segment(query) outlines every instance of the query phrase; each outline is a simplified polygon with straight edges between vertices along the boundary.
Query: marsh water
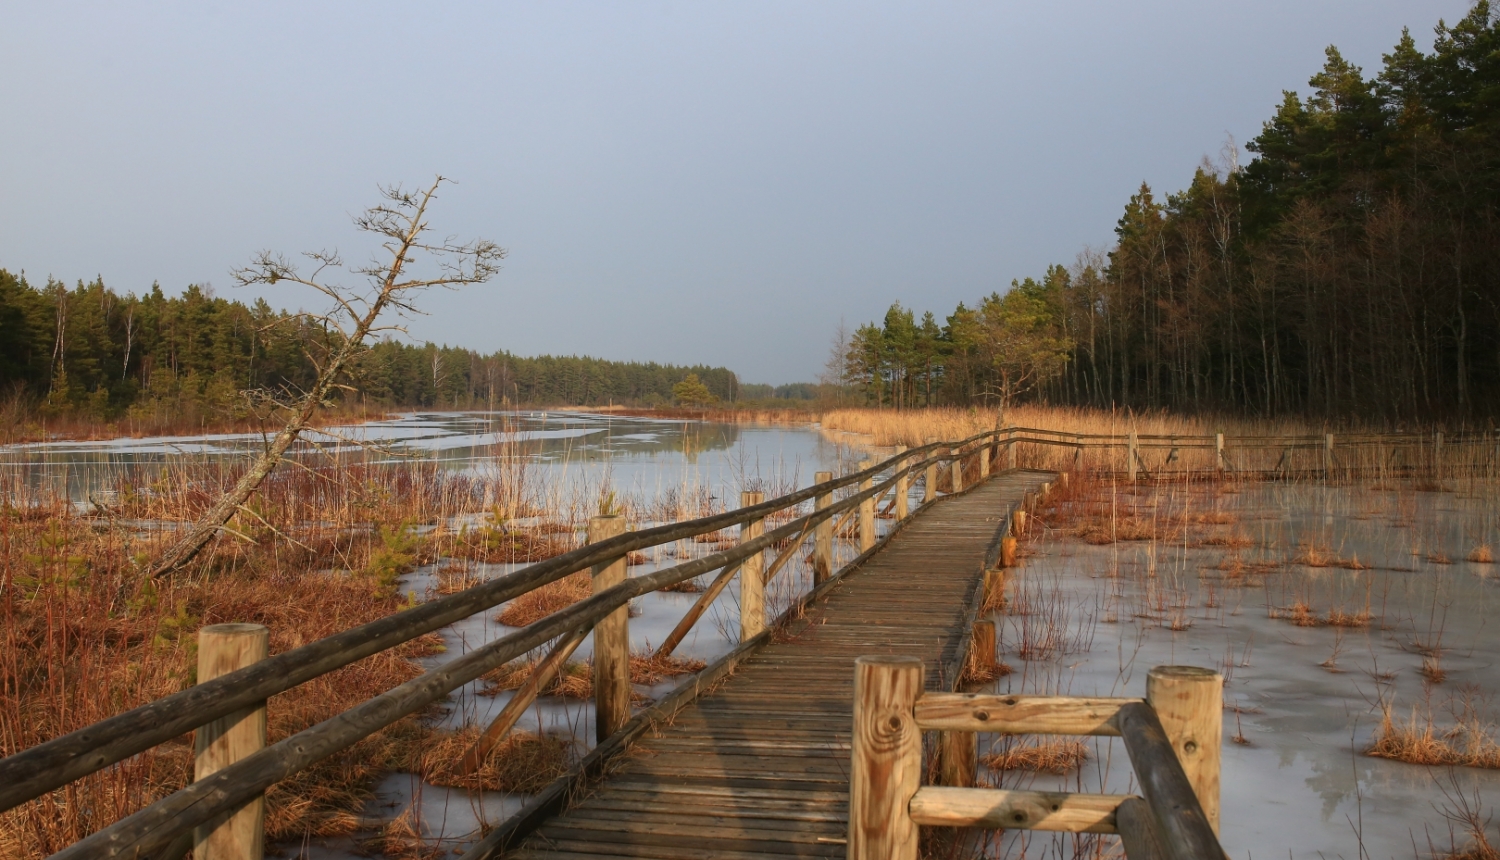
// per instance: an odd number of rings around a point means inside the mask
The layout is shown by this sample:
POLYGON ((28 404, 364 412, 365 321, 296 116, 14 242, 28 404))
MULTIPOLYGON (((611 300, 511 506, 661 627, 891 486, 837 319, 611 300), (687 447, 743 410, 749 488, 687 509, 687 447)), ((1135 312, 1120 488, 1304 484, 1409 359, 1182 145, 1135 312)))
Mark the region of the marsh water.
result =
MULTIPOLYGON (((1495 730, 1494 692, 1500 691, 1500 639, 1489 617, 1500 602, 1500 568, 1465 559, 1476 546, 1500 546, 1500 503, 1492 486, 1466 486, 1452 492, 1374 491, 1367 487, 1248 484, 1227 491, 1190 491, 1183 504, 1219 513, 1233 546, 1151 540, 1092 545, 1041 520, 1023 567, 1011 578, 1011 609, 998 615, 1000 658, 1015 670, 992 685, 999 691, 1140 696, 1150 666, 1183 663, 1217 668, 1227 678, 1222 813, 1223 844, 1233 857, 1409 858, 1450 847, 1449 815, 1466 803, 1486 814, 1500 793, 1500 771, 1413 765, 1364 755, 1385 708, 1401 719, 1430 717, 1440 733, 1462 719, 1495 730), (1316 616, 1337 610, 1371 615, 1363 627, 1301 626, 1292 620, 1299 604, 1316 616), (1435 660, 1442 677, 1422 674, 1423 662, 1435 660)), ((576 413, 419 413, 337 430, 325 448, 378 440, 394 459, 423 456, 453 470, 485 470, 506 441, 522 440, 537 483, 562 496, 593 497, 603 486, 641 501, 691 491, 732 509, 746 487, 779 493, 810 483, 815 470, 847 471, 870 451, 812 428, 739 426, 576 413)), ((182 458, 243 458, 263 444, 257 435, 214 435, 0 447, 0 466, 36 485, 64 490, 81 503, 116 486, 120 475, 148 477, 182 458)), ((452 847, 482 823, 496 824, 524 804, 525 796, 437 789, 406 773, 386 777, 366 813, 371 822, 390 821, 413 808, 422 834, 452 847)), ((1083 768, 1063 778, 1015 771, 990 776, 1005 787, 1056 787, 1078 791, 1131 791, 1133 782, 1121 747, 1100 742, 1083 768)), ((737 640, 737 596, 731 586, 678 650, 678 655, 711 661, 737 640)), ((633 648, 660 642, 698 595, 657 592, 637 601, 629 621, 633 648)), ((589 703, 543 697, 519 727, 573 736, 582 751, 594 736, 589 703)), ((480 696, 472 684, 458 691, 436 719, 444 727, 487 723, 511 695, 480 696)), ((442 631, 447 653, 424 660, 434 665, 510 631, 486 612, 442 631)), ((1011 857, 1073 856, 1079 846, 1063 837, 1008 833, 993 850, 1011 857)), ((284 856, 360 857, 357 839, 280 847, 284 856)), ((656 549, 632 575, 673 564, 710 548, 685 545, 656 549)), ((806 586, 806 572, 793 565, 771 597, 773 610, 806 586)), ((437 564, 405 577, 402 591, 435 594, 437 564)), ((472 575, 486 579, 518 565, 477 565, 472 575)), ((668 683, 637 691, 649 699, 672 688, 668 683)), ((981 737, 986 749, 1003 742, 981 737)))

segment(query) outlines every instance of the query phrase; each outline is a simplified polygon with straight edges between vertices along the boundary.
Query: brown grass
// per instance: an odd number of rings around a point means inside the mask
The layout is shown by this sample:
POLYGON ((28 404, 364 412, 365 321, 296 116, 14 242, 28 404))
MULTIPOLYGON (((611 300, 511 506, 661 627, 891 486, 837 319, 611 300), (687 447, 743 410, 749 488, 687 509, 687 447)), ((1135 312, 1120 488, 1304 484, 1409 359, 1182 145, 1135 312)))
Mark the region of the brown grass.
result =
POLYGON ((477 740, 481 731, 478 727, 467 727, 459 731, 438 733, 411 765, 411 769, 432 785, 470 790, 499 791, 534 794, 565 773, 575 760, 577 752, 573 739, 513 731, 496 746, 480 768, 472 773, 465 773, 458 765, 477 740))
POLYGON ((1293 563, 1315 568, 1339 568, 1353 570, 1367 570, 1370 566, 1359 561, 1357 555, 1345 558, 1330 549, 1310 544, 1304 544, 1292 558, 1293 563))
POLYGON ((1430 713, 1421 714, 1414 708, 1409 719, 1403 721, 1393 715, 1393 709, 1387 704, 1382 711, 1382 720, 1365 754, 1408 763, 1432 766, 1449 766, 1456 765, 1494 769, 1500 767, 1500 746, 1495 739, 1495 727, 1477 717, 1472 711, 1462 714, 1456 725, 1446 730, 1439 730, 1430 713))
POLYGON ((514 598, 494 617, 497 622, 512 627, 523 627, 586 598, 592 595, 592 582, 589 573, 580 571, 569 575, 514 598))
MULTIPOLYGON (((638 651, 630 656, 630 674, 632 684, 653 685, 666 679, 700 671, 706 664, 700 660, 638 651)), ((593 695, 591 664, 569 662, 540 694, 585 700, 593 695)), ((504 665, 480 677, 484 685, 479 691, 479 695, 492 696, 521 687, 534 670, 539 660, 518 660, 504 665)))
POLYGON ((1018 771, 1039 772, 1063 775, 1076 771, 1091 755, 1085 742, 1069 739, 1027 737, 1022 739, 1004 741, 1000 750, 980 756, 979 762, 993 771, 1018 771))
POLYGON ((1466 560, 1473 563, 1478 563, 1489 564, 1494 563, 1494 555, 1491 547, 1487 545, 1476 546, 1467 556, 1466 560))
POLYGON ((1324 620, 1327 625, 1342 628, 1363 628, 1369 625, 1372 619, 1372 614, 1368 609, 1357 612, 1351 612, 1336 608, 1329 611, 1324 620))

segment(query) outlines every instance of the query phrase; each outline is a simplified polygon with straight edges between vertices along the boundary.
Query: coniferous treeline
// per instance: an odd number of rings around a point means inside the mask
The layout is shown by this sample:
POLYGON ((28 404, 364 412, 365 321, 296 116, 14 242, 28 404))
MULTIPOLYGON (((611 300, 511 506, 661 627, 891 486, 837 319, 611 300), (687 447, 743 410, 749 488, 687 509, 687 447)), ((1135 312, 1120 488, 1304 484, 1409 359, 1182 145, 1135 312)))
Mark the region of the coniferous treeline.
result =
POLYGON ((1500 18, 1488 2, 1478 2, 1458 24, 1438 26, 1433 51, 1422 53, 1407 32, 1370 78, 1331 47, 1306 99, 1289 92, 1249 147, 1253 161, 1201 166, 1186 189, 1162 198, 1145 185, 1127 203, 1108 254, 1081 254, 1078 262, 954 312, 943 325, 930 315, 920 322, 897 304, 882 324, 865 326, 843 342, 841 375, 883 404, 960 403, 1025 396, 1073 404, 1409 419, 1440 415, 1472 417, 1500 412, 1500 18))
MULTIPOLYGON (((316 372, 311 359, 326 347, 325 331, 305 317, 274 311, 263 299, 249 305, 214 296, 211 291, 191 286, 180 296, 166 296, 158 286, 143 296, 117 294, 98 280, 71 288, 54 280, 38 288, 0 268, 0 394, 31 399, 44 414, 110 421, 124 417, 174 415, 185 421, 242 416, 250 407, 243 390, 300 390, 310 386, 316 372)), ((518 357, 503 351, 485 355, 468 349, 387 341, 371 345, 351 370, 347 398, 363 403, 397 407, 479 408, 518 404, 595 405, 609 402, 652 405, 672 401, 672 386, 693 373, 723 402, 738 399, 738 379, 726 368, 612 361, 576 356, 518 357)))

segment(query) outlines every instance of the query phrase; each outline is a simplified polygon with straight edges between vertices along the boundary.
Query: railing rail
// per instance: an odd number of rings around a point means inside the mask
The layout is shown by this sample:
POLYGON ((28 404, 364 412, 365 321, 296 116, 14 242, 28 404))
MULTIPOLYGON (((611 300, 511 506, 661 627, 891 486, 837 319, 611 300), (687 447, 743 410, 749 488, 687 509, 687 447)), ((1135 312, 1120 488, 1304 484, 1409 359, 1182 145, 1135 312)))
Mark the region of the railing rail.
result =
MULTIPOLYGON (((268 786, 436 701, 488 671, 553 641, 553 659, 542 660, 517 698, 522 701, 489 728, 482 743, 495 744, 547 681, 538 674, 556 670, 581 639, 637 596, 717 570, 721 573, 660 650, 670 654, 730 579, 752 570, 765 584, 812 539, 814 585, 833 577, 833 538, 857 521, 856 547, 867 552, 875 543, 875 512, 881 500, 895 492, 885 511, 895 510, 899 524, 911 513, 906 495, 917 478, 924 480, 923 503, 935 501, 941 480, 955 493, 988 478, 1000 452, 1006 454, 1001 468, 1016 468, 1021 445, 1072 450, 1076 468, 1087 451, 1126 451, 1124 470, 1113 456, 1092 468, 1135 478, 1148 467, 1141 451, 1169 450, 1162 472, 1185 449, 1214 449, 1214 470, 1234 472, 1233 455, 1246 450, 1282 450, 1275 472, 1290 473, 1289 452, 1320 448, 1322 460, 1310 467, 1328 476, 1355 471, 1337 460, 1337 448, 1378 451, 1373 469, 1396 472, 1395 453, 1415 448, 1442 474, 1443 451, 1470 450, 1469 466, 1495 473, 1500 465, 1500 436, 1492 432, 1295 436, 1081 434, 1038 428, 1006 427, 954 441, 931 441, 875 464, 865 461, 859 470, 773 499, 698 519, 632 531, 599 540, 512 573, 260 661, 0 760, 0 811, 8 810, 148 749, 226 717, 258 707, 269 698, 332 671, 484 611, 578 571, 608 569, 632 552, 741 526, 743 538, 737 546, 612 585, 603 583, 595 595, 472 651, 337 716, 235 762, 61 852, 58 857, 111 856, 161 849, 184 833, 260 795, 268 786), (752 526, 784 510, 797 514, 789 523, 757 535, 752 526), (760 561, 765 550, 790 542, 768 567, 760 561)), ((740 619, 748 640, 764 624, 763 609, 751 606, 740 619)), ((481 760, 487 749, 476 748, 467 760, 481 760)), ((619 696, 619 683, 603 685, 619 696)), ((609 720, 613 729, 628 713, 609 720)))
MULTIPOLYGON (((993 457, 995 433, 989 431, 964 440, 922 446, 863 469, 765 502, 686 522, 644 529, 601 540, 453 595, 437 599, 251 665, 0 760, 0 812, 214 721, 250 708, 315 677, 493 607, 577 571, 620 564, 627 553, 763 520, 770 515, 846 489, 846 495, 758 536, 747 534, 739 545, 606 587, 588 598, 475 649, 332 718, 238 760, 61 851, 55 857, 131 856, 183 846, 181 836, 255 799, 275 783, 442 698, 485 673, 557 639, 561 648, 624 609, 631 599, 721 568, 729 576, 783 541, 793 541, 766 573, 773 576, 820 524, 844 514, 844 523, 921 471, 958 458, 993 457)), ((861 550, 874 544, 874 517, 862 517, 861 550)), ((757 620, 747 616, 741 620, 751 629, 757 620)))
POLYGON ((1225 857, 1218 840, 1219 766, 1222 737, 1222 676, 1197 667, 1158 667, 1149 672, 1146 699, 924 693, 923 662, 914 658, 879 656, 856 660, 848 842, 848 860, 917 860, 919 826, 1038 830, 1121 835, 1129 860, 1200 860, 1225 857), (923 731, 943 731, 942 754, 962 758, 972 770, 978 733, 1122 736, 1143 796, 971 788, 975 775, 941 767, 944 779, 961 785, 921 785, 923 731))

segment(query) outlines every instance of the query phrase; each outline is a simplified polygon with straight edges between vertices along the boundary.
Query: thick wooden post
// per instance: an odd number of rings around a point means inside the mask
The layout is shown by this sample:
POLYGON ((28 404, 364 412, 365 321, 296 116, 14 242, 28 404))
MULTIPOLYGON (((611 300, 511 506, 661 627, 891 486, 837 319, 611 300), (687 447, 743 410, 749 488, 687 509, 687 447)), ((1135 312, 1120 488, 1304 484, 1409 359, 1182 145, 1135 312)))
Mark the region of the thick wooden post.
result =
POLYGON ((940 733, 938 754, 939 762, 939 784, 946 786, 968 788, 974 786, 977 769, 977 733, 964 731, 944 731, 940 733))
MULTIPOLYGON (((876 541, 876 522, 875 518, 876 506, 874 496, 860 502, 858 510, 858 530, 860 551, 864 552, 873 547, 876 541)), ((859 488, 861 492, 871 489, 873 485, 873 479, 868 477, 860 481, 859 488)), ((865 460, 860 462, 859 469, 863 471, 874 467, 874 460, 865 460)))
POLYGON ((993 454, 993 448, 989 441, 981 444, 978 449, 979 459, 979 475, 980 481, 984 481, 989 477, 991 469, 991 458, 993 454))
MULTIPOLYGON (((982 619, 975 622, 973 629, 973 638, 971 644, 971 658, 977 672, 987 676, 997 667, 997 640, 995 623, 991 620, 982 619)), ((988 573, 1001 574, 994 579, 998 588, 1003 589, 1003 574, 997 570, 988 573)))
POLYGON ((1215 435, 1215 467, 1217 471, 1223 472, 1226 466, 1225 455, 1224 434, 1220 432, 1215 435))
MULTIPOLYGON (((200 780, 264 748, 266 736, 266 711, 263 705, 240 711, 210 722, 197 729, 195 737, 195 780, 200 780)), ((269 629, 262 624, 228 623, 207 626, 199 629, 197 681, 202 683, 261 661, 269 656, 269 629)), ((263 794, 235 811, 194 829, 193 840, 194 856, 200 860, 262 860, 265 802, 263 794)))
MULTIPOLYGON (((924 503, 931 502, 937 498, 937 485, 938 465, 934 462, 925 467, 924 482, 924 503)), ((924 444, 930 444, 936 442, 935 438, 924 439, 924 444)), ((936 456, 934 452, 927 456, 936 456)))
MULTIPOLYGON (((815 534, 813 567, 815 584, 821 584, 831 576, 832 568, 833 530, 834 524, 832 516, 818 523, 815 527, 815 534)), ((820 510, 828 508, 833 502, 832 491, 819 493, 815 498, 815 509, 820 510)), ((831 481, 833 476, 831 471, 821 471, 814 474, 814 484, 821 484, 831 481)))
MULTIPOLYGON (((741 564, 740 575, 740 600, 741 642, 747 641, 764 630, 764 553, 760 552, 744 559, 741 564)), ((757 519, 741 524, 740 539, 741 545, 764 534, 764 519, 757 519)), ((764 492, 742 492, 740 503, 741 508, 761 504, 764 500, 764 492)))
POLYGON ((1443 462, 1444 434, 1442 431, 1437 431, 1435 435, 1435 439, 1433 463, 1433 467, 1435 475, 1435 481, 1440 485, 1444 476, 1443 462))
POLYGON ((950 450, 951 459, 950 468, 952 488, 952 492, 957 493, 963 489, 962 454, 960 448, 955 447, 950 450))
POLYGON ((1012 527, 1011 532, 1013 537, 1017 537, 1024 536, 1026 531, 1028 516, 1027 512, 1022 508, 1018 508, 1013 512, 1012 519, 1012 527))
MULTIPOLYGON (((911 481, 910 473, 906 473, 897 479, 895 487, 895 517, 897 522, 903 521, 910 515, 909 494, 911 481)), ((897 459, 896 466, 898 471, 906 465, 906 458, 897 459)), ((905 453, 908 449, 903 445, 898 445, 895 452, 899 455, 905 453)))
POLYGON ((1018 468, 1018 444, 1015 440, 1015 431, 1008 431, 1007 456, 1007 469, 1014 470, 1018 468))
POLYGON ((923 690, 923 663, 915 657, 869 656, 856 659, 847 860, 918 860, 918 827, 910 820, 909 805, 919 786, 922 756, 921 735, 913 715, 913 706, 923 690))
MULTIPOLYGON (((630 700, 628 606, 622 606, 596 623, 593 634, 593 679, 596 709, 596 740, 602 742, 613 734, 630 719, 630 700)), ((596 594, 625 581, 627 574, 626 559, 622 557, 592 568, 592 591, 596 594)), ((623 534, 626 524, 623 516, 612 515, 591 517, 587 531, 587 542, 596 543, 623 534)))
POLYGON ((1324 461, 1324 473, 1325 479, 1331 478, 1333 465, 1334 434, 1328 433, 1325 437, 1324 453, 1323 457, 1324 461))
POLYGON ((1222 747, 1223 677, 1215 671, 1191 666, 1162 666, 1149 671, 1147 682, 1147 700, 1156 713, 1215 833, 1219 831, 1220 805, 1220 767, 1222 747))
POLYGON ((1017 562, 1017 538, 1013 535, 1002 538, 1001 546, 1001 566, 1004 568, 1012 568, 1016 566, 1017 562))
POLYGON ((1138 451, 1138 437, 1136 431, 1132 430, 1128 435, 1127 464, 1128 477, 1131 482, 1135 481, 1137 477, 1138 451))
POLYGON ((1083 465, 1083 440, 1081 434, 1075 438, 1076 446, 1074 450, 1074 466, 1075 470, 1081 470, 1083 465))

